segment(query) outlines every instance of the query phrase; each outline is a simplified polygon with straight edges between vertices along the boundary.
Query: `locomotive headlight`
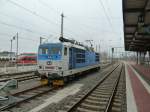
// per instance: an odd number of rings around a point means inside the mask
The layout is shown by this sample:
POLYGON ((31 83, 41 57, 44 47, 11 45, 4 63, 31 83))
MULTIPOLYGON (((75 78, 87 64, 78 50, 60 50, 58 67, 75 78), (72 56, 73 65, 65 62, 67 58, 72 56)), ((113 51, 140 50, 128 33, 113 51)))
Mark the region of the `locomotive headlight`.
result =
POLYGON ((47 65, 51 65, 53 63, 51 61, 47 61, 47 65))

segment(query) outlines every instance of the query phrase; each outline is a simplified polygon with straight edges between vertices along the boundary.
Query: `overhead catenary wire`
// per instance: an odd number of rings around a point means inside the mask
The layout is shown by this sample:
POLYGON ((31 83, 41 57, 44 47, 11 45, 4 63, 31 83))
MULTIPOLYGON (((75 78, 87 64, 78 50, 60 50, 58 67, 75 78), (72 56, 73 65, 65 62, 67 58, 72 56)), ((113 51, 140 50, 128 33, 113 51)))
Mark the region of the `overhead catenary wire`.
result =
MULTIPOLYGON (((19 35, 19 39, 30 40, 31 41, 38 42, 39 40, 40 39, 34 40, 36 39, 31 39, 20 36, 19 35)), ((0 36, 12 37, 14 36, 6 33, 0 33, 0 36)), ((7 40, 11 40, 9 39, 11 38, 7 39, 7 40)))
MULTIPOLYGON (((52 7, 51 7, 41 0, 38 0, 39 4, 40 2, 41 4, 42 5, 48 9, 49 9, 49 11, 52 11, 58 14, 59 17, 61 14, 61 13, 56 10, 52 7), (52 9, 53 10, 51 10, 51 9, 52 9)), ((64 28, 68 31, 71 32, 76 36, 80 36, 80 35, 73 33, 73 31, 67 28, 64 28)), ((69 34, 70 36, 70 33, 68 33, 69 34)), ((65 33, 67 33, 66 31, 65 33)), ((66 17, 66 16, 65 15, 65 17, 66 17)), ((71 35, 72 35, 73 34, 71 34, 71 35)))
MULTIPOLYGON (((47 22, 51 23, 56 24, 55 22, 53 22, 50 20, 42 16, 34 11, 31 10, 15 2, 11 0, 8 0, 8 1, 16 6, 21 7, 19 8, 23 9, 28 12, 38 17, 47 22)), ((105 13, 107 18, 108 18, 109 22, 109 24, 113 27, 113 26, 109 17, 107 14, 107 12, 101 0, 99 1, 101 2, 105 13)), ((42 1, 42 3, 44 3, 43 7, 44 6, 46 6, 48 9, 48 6, 47 4, 42 1)), ((52 8, 52 9, 54 9, 53 11, 57 12, 54 8, 52 8)), ((67 31, 71 32, 73 31, 70 31, 70 29, 67 31)), ((77 35, 75 36, 80 36, 78 35, 77 35)), ((40 1, 41 3, 41 0, 39 0, 40 1)), ((113 30, 113 28, 111 29, 113 30)), ((51 8, 49 7, 50 8, 51 10, 51 8)), ((57 25, 58 25, 59 24, 57 24, 57 25)), ((70 34, 69 33, 69 35, 70 35, 70 34)), ((71 35, 72 35, 72 34, 71 33, 71 35)))
MULTIPOLYGON (((48 5, 44 2, 42 1, 44 0, 38 0, 43 6, 49 9, 49 11, 55 11, 53 12, 59 13, 59 12, 50 6, 48 5), (51 9, 52 9, 53 10, 51 10, 51 9)), ((110 24, 112 28, 111 28, 113 33, 115 34, 113 35, 116 35, 114 29, 113 30, 113 26, 111 22, 111 21, 107 15, 108 21, 109 19, 109 24, 110 24)), ((81 22, 81 27, 85 28, 86 29, 88 28, 86 27, 91 28, 93 27, 87 25, 86 23, 86 25, 82 23, 81 22)), ((70 17, 67 17, 66 19, 72 21, 70 17), (68 19, 68 18, 69 18, 70 19, 68 19)), ((85 32, 88 32, 84 34, 86 34, 90 33, 87 31, 85 32)), ((75 21, 73 21, 72 23, 73 25, 75 21)), ((106 8, 104 6, 103 4, 103 8, 106 8)), ((109 31, 105 31, 106 32, 111 32, 109 31)), ((95 31, 94 27, 93 30, 94 31, 95 31)), ((108 13, 106 12, 105 10, 106 14, 108 13)), ((78 24, 80 24, 79 21, 78 24)), ((84 32, 86 31, 84 30, 83 30, 84 32)), ((91 30, 89 31, 91 32, 91 30)), ((89 34, 91 35, 91 33, 89 34)), ((94 33, 93 32, 93 34, 94 34, 94 33)), ((103 31, 103 32, 104 32, 104 31, 103 31)))
MULTIPOLYGON (((57 25, 59 24, 55 23, 48 19, 44 17, 29 9, 24 7, 24 6, 21 5, 11 0, 9 0, 7 1, 18 7, 32 14, 33 15, 38 17, 46 22, 50 23, 48 24, 53 24, 57 25)), ((34 31, 33 33, 35 33, 34 31)), ((27 28, 27 30, 28 30, 28 29, 27 28)), ((29 31, 30 31, 30 30, 29 29, 29 31)))
MULTIPOLYGON (((24 23, 26 21, 22 20, 22 19, 12 16, 5 14, 4 13, 0 12, 0 15, 8 18, 13 20, 16 20, 24 23)), ((56 32, 51 31, 52 33, 57 34, 56 32)), ((29 26, 33 26, 34 25, 28 24, 29 26)), ((29 28, 26 28, 24 27, 25 29, 29 29, 29 28)), ((32 33, 33 31, 29 33, 32 33)), ((40 34, 39 31, 37 31, 40 34)), ((44 34, 44 33, 41 33, 41 34, 44 34)), ((37 26, 35 26, 37 28, 37 26)), ((23 28, 22 30, 24 30, 23 28)), ((50 35, 52 35, 51 33, 50 35)), ((7 24, 9 24, 7 23, 7 24)), ((18 27, 20 27, 18 26, 18 27)), ((34 31, 34 32, 36 32, 34 31)), ((6 23, 6 22, 5 22, 6 23)), ((16 25, 15 25, 16 26, 16 25)))
MULTIPOLYGON (((52 11, 56 13, 60 16, 60 12, 59 12, 55 9, 51 7, 41 0, 38 0, 39 3, 48 9, 50 10, 48 11, 52 11)), ((68 20, 68 16, 66 19, 68 20)), ((82 23, 81 25, 83 26, 82 23)), ((70 19, 69 18, 69 20, 70 20, 70 19)), ((73 23, 73 22, 72 21, 72 23, 73 23)), ((78 22, 78 24, 79 24, 79 23, 78 22)), ((87 28, 87 27, 86 26, 86 28, 87 28)))
MULTIPOLYGON (((35 39, 27 38, 23 36, 20 36, 19 34, 19 39, 24 40, 32 41, 33 42, 38 43, 39 42, 39 38, 35 39)), ((54 36, 45 38, 47 40, 53 41, 53 40, 57 39, 57 41, 59 37, 57 36, 54 36)), ((13 37, 15 35, 11 35, 6 33, 1 33, 0 31, 0 36, 13 37)), ((5 38, 8 42, 10 39, 9 37, 9 39, 5 38)), ((2 40, 2 39, 1 38, 1 40, 2 40)))
MULTIPOLYGON (((49 39, 48 35, 45 35, 44 33, 41 33, 37 31, 34 31, 27 28, 21 27, 20 26, 14 25, 13 24, 8 24, 9 23, 3 22, 3 21, 0 21, 0 24, 4 25, 9 27, 12 27, 20 30, 20 29, 33 34, 32 34, 41 35, 48 38, 49 39), (43 34, 43 35, 42 34, 43 34)), ((53 39, 58 39, 58 37, 53 37, 53 39)), ((53 34, 49 34, 49 35, 53 35, 53 34)), ((4 34, 4 33, 3 33, 4 34)), ((66 36, 67 36, 67 35, 66 36)), ((69 37, 69 36, 68 36, 69 37)), ((25 39, 25 38, 24 38, 25 39)))
MULTIPOLYGON (((51 23, 49 24, 54 24, 59 26, 60 25, 54 22, 49 19, 45 18, 47 17, 42 16, 34 11, 30 10, 31 9, 26 8, 23 6, 11 0, 9 0, 7 1, 18 7, 32 14, 33 15, 38 17, 46 22, 51 23)), ((70 32, 73 32, 69 29, 66 29, 70 32)), ((77 36, 79 35, 73 34, 77 36)), ((72 35, 72 34, 71 33, 71 35, 72 35)))
POLYGON ((26 8, 23 6, 11 0, 9 0, 7 1, 18 7, 30 13, 35 16, 36 16, 45 21, 52 24, 59 25, 57 23, 53 22, 52 21, 48 19, 43 16, 42 17, 39 13, 38 15, 37 12, 31 10, 27 8, 26 8))
POLYGON ((43 33, 37 32, 39 31, 34 31, 28 28, 23 27, 11 24, 1 21, 0 20, 0 24, 10 27, 12 27, 20 30, 20 29, 30 33, 41 35, 46 36, 48 36, 43 33))
POLYGON ((58 11, 52 7, 48 5, 44 2, 42 0, 38 0, 39 3, 48 9, 50 10, 48 11, 52 11, 56 13, 60 16, 60 13, 62 13, 58 11))
MULTIPOLYGON (((0 12, 0 14, 1 16, 8 17, 9 19, 16 20, 21 22, 25 22, 23 20, 20 20, 20 18, 11 16, 4 13, 3 13, 0 12)), ((17 29, 19 28, 20 29, 20 26, 13 25, 13 26, 11 24, 8 24, 8 23, 7 24, 3 24, 3 23, 6 23, 6 22, 1 21, 3 25, 7 25, 8 27, 13 27, 17 29)), ((45 37, 47 37, 44 33, 41 33, 37 31, 36 32, 32 30, 32 32, 31 31, 29 33, 34 33, 34 34, 37 34, 41 36, 41 35, 45 37), (43 34, 44 34, 44 35, 43 34)), ((21 28, 21 30, 24 30, 28 32, 26 29, 29 29, 29 28, 25 28, 25 27, 21 28)), ((57 34, 57 33, 51 31, 52 33, 57 34)), ((53 35, 53 34, 49 34, 49 35, 53 35)), ((1 24, 1 23, 0 23, 1 24)), ((30 25, 31 26, 31 25, 30 25)), ((56 36, 56 35, 55 35, 56 36)), ((56 39, 56 38, 55 39, 56 39)), ((57 39, 58 39, 58 38, 57 39)))
MULTIPOLYGON (((89 30, 85 32, 88 32, 85 34, 90 34, 92 36, 91 34, 95 34, 95 32, 98 32, 95 30, 98 30, 99 33, 100 31, 103 32, 113 32, 109 30, 103 30, 105 29, 99 30, 99 29, 95 27, 95 29, 93 26, 82 23, 80 23, 78 22, 78 24, 81 24, 77 26, 81 27, 80 28, 84 29, 84 31, 87 30, 89 30)), ((73 20, 69 18, 70 19, 66 18, 71 22, 73 23, 71 24, 76 24, 77 25, 77 22, 77 21, 73 20)))
MULTIPOLYGON (((26 22, 24 20, 20 19, 20 18, 3 13, 6 13, 0 12, 0 16, 6 17, 13 20, 16 20, 22 23, 26 22)), ((33 26, 37 28, 38 26, 32 23, 33 25, 30 24, 26 24, 31 27, 33 26)), ((53 32, 54 33, 56 34, 56 32, 53 32)), ((52 31, 51 31, 52 32, 52 31)))
POLYGON ((105 15, 110 26, 114 34, 116 34, 116 32, 114 30, 113 25, 109 16, 107 13, 107 12, 103 3, 102 0, 98 0, 103 9, 105 15))

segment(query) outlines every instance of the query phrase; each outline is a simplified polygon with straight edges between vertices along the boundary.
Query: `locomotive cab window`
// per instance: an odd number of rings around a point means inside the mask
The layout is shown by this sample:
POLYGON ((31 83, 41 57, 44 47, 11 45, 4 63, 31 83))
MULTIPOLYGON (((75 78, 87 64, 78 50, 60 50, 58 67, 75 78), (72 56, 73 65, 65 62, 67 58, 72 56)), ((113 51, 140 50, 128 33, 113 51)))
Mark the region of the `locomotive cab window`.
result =
POLYGON ((67 53, 67 47, 65 47, 64 50, 64 54, 66 57, 67 53))
POLYGON ((48 48, 40 48, 39 53, 42 54, 48 54, 48 48))
POLYGON ((60 56, 61 52, 61 48, 59 47, 52 47, 50 51, 50 54, 59 54, 60 56))

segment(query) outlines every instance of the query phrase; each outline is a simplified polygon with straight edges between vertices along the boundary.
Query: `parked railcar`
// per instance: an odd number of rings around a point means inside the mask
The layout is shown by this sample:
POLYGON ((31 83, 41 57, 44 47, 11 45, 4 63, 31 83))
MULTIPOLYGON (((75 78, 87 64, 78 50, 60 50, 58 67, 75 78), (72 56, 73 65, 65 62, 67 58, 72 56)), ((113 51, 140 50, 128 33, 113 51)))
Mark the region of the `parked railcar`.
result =
POLYGON ((99 53, 96 53, 92 48, 78 44, 65 42, 62 42, 58 43, 45 43, 40 45, 38 51, 38 71, 41 75, 41 78, 46 79, 47 77, 49 84, 58 85, 63 85, 69 78, 74 76, 79 73, 81 73, 88 70, 95 69, 99 69, 100 67, 100 60, 99 53))
POLYGON ((20 55, 19 56, 19 57, 17 61, 18 64, 21 65, 33 65, 37 64, 37 55, 34 53, 24 53, 20 55))

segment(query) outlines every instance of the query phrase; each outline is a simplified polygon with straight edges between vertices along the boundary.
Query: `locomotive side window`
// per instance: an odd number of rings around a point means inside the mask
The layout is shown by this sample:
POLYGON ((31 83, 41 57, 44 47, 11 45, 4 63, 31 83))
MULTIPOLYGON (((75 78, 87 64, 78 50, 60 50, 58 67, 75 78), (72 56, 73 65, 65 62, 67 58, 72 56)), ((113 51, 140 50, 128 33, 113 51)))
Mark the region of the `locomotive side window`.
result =
POLYGON ((95 61, 98 62, 99 62, 99 54, 97 52, 95 55, 95 61))
POLYGON ((76 49, 76 63, 85 63, 85 51, 80 49, 76 49))
POLYGON ((67 55, 67 47, 65 47, 64 50, 64 55, 67 55))

